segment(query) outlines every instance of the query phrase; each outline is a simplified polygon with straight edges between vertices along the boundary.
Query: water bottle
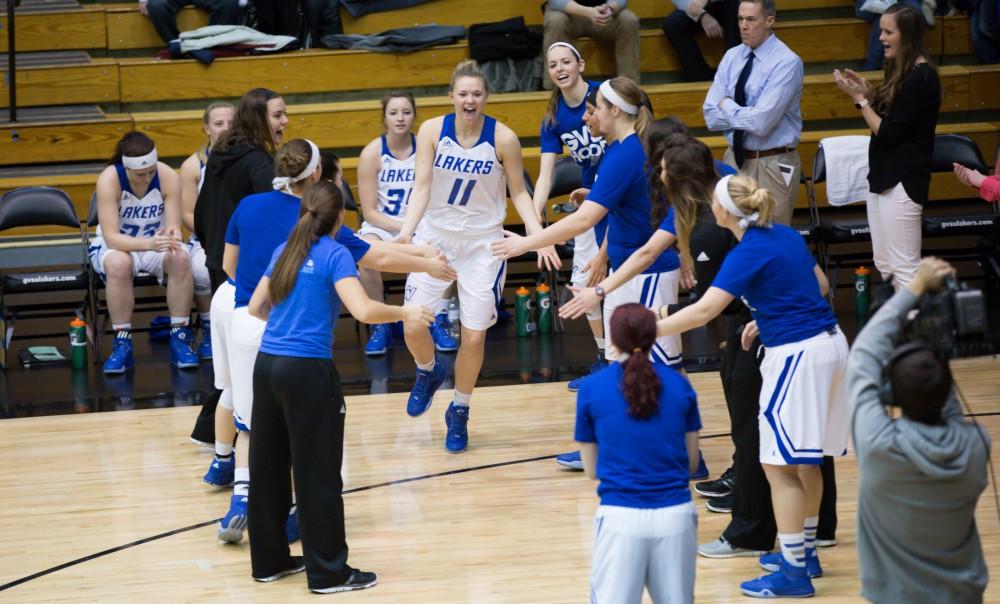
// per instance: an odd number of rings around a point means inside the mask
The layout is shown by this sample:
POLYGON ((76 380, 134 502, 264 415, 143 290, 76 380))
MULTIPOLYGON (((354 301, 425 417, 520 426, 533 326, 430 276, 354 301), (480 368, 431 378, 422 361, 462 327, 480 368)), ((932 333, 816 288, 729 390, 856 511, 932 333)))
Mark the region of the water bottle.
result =
POLYGON ((868 318, 870 309, 870 270, 863 266, 861 266, 854 271, 854 282, 856 293, 856 314, 859 329, 868 318))
POLYGON ((449 300, 447 308, 447 315, 449 323, 449 333, 451 337, 457 340, 460 336, 461 329, 460 322, 460 318, 459 303, 456 297, 452 296, 449 300))
POLYGON ((78 318, 71 320, 69 331, 69 335, 71 351, 71 364, 74 369, 84 369, 87 365, 87 334, 85 322, 78 318))
POLYGON ((515 305, 515 311, 516 331, 518 336, 522 337, 529 336, 534 329, 534 325, 532 321, 532 308, 530 292, 526 287, 522 286, 515 291, 516 298, 515 305))
POLYGON ((550 287, 543 282, 536 287, 536 303, 538 311, 538 322, 537 324, 539 333, 551 333, 553 319, 552 315, 550 287))

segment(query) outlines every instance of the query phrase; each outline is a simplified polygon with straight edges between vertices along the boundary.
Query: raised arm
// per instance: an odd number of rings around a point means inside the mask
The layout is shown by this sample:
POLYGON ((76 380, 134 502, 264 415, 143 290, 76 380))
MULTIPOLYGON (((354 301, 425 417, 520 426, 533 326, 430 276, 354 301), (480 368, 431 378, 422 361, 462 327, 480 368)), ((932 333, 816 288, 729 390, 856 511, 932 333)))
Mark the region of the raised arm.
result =
POLYGON ((452 281, 457 280, 457 274, 445 256, 439 253, 435 256, 429 257, 407 249, 414 246, 376 241, 371 243, 371 247, 358 263, 360 267, 376 270, 380 272, 415 273, 423 272, 441 280, 452 281))
MULTIPOLYGON (((381 165, 380 164, 381 139, 377 138, 365 147, 360 156, 357 171, 358 189, 364 221, 391 232, 399 232, 403 225, 403 221, 378 211, 378 176, 381 165)), ((405 200, 399 199, 400 204, 405 200)))
POLYGON ((551 189, 552 181, 556 159, 556 153, 542 153, 540 159, 539 174, 534 187, 534 191, 533 202, 536 212, 540 218, 545 216, 545 209, 551 189))
POLYGON ((399 321, 403 321, 407 323, 419 323, 427 328, 434 320, 434 315, 421 305, 392 306, 371 300, 367 295, 359 280, 355 277, 349 277, 338 280, 335 284, 336 292, 348 310, 358 321, 369 324, 389 323, 399 321))
POLYGON ((493 242, 492 247, 494 254, 507 259, 518 256, 530 250, 536 250, 568 240, 582 233, 589 228, 593 228, 607 213, 607 209, 598 203, 587 200, 576 211, 539 232, 523 237, 511 232, 505 232, 507 238, 493 242))
POLYGON ((415 159, 415 178, 411 192, 405 219, 396 240, 403 243, 409 242, 426 210, 429 200, 432 177, 433 164, 437 141, 440 135, 443 118, 433 118, 423 123, 419 130, 417 138, 417 147, 415 159))

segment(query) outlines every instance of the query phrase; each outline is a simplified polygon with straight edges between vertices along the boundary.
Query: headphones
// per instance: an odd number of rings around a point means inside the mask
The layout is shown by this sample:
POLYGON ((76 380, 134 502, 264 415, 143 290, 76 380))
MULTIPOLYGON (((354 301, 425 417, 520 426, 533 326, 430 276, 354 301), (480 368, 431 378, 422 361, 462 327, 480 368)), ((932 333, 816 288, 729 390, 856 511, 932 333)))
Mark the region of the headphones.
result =
MULTIPOLYGON (((883 406, 897 406, 894 401, 894 394, 892 388, 891 375, 895 365, 904 358, 914 353, 921 351, 929 351, 937 358, 941 357, 924 342, 920 340, 914 340, 901 345, 896 348, 883 366, 882 373, 882 378, 880 388, 880 397, 883 406)), ((950 375, 950 369, 946 363, 943 363, 946 371, 950 375)))

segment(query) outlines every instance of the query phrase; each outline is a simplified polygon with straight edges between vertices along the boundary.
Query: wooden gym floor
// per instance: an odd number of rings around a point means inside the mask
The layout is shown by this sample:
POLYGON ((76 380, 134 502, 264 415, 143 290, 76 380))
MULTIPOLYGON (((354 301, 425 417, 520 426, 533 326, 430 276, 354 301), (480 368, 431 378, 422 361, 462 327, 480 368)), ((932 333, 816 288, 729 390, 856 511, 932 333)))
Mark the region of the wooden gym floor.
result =
MULTIPOLYGON (((450 392, 441 392, 429 414, 414 420, 403 413, 405 394, 349 397, 345 463, 347 524, 352 565, 380 573, 380 583, 374 590, 333 596, 338 602, 586 602, 596 483, 578 474, 558 469, 551 457, 572 448, 574 399, 563 383, 479 388, 473 402, 470 451, 452 456, 443 451, 443 414, 450 392)), ((0 420, 0 602, 175 602, 312 600, 301 574, 267 585, 251 581, 247 543, 225 546, 215 540, 216 522, 228 505, 229 491, 213 491, 200 481, 211 456, 186 440, 197 407, 0 420)), ((818 602, 858 602, 859 588, 854 528, 857 469, 852 455, 839 461, 839 546, 822 552, 825 576, 816 581, 818 602)), ((973 410, 995 439, 1000 432, 1000 359, 978 358, 954 362, 955 373, 973 410)), ((727 416, 717 373, 694 374, 704 425, 702 447, 712 472, 722 472, 731 454, 727 416)), ((698 558, 697 602, 739 601, 738 582, 761 574, 754 559, 710 560, 698 558)), ((981 497, 978 521, 992 576, 1000 575, 1000 527, 991 487, 981 497)), ((700 542, 716 538, 729 517, 707 512, 698 497, 700 542)), ((990 586, 986 601, 1000 601, 1000 588, 990 586)))

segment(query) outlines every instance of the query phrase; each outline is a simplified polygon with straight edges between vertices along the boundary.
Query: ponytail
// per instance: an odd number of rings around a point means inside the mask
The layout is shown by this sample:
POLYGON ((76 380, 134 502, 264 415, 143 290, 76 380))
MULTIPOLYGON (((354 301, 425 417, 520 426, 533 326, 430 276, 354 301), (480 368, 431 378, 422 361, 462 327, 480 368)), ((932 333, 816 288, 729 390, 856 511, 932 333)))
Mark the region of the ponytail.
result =
POLYGON ((309 187, 301 201, 300 217, 273 269, 269 284, 269 294, 273 305, 277 305, 289 295, 295 286, 299 271, 314 244, 322 237, 330 234, 340 220, 344 205, 340 188, 330 182, 322 180, 309 187))
POLYGON ((650 110, 645 106, 640 106, 636 117, 635 126, 635 131, 641 140, 645 141, 645 136, 653 120, 653 116, 650 110))
POLYGON ((757 217, 751 224, 755 226, 767 227, 773 224, 776 211, 776 203, 770 191, 759 186, 758 182, 749 176, 735 175, 728 179, 727 191, 738 209, 747 216, 751 216, 756 213, 757 217))
POLYGON ((630 354, 623 364, 622 392, 628 404, 628 414, 635 419, 648 420, 658 412, 662 384, 649 358, 649 353, 656 339, 656 320, 654 314, 642 304, 630 303, 617 307, 610 320, 610 327, 612 344, 621 352, 630 354))

